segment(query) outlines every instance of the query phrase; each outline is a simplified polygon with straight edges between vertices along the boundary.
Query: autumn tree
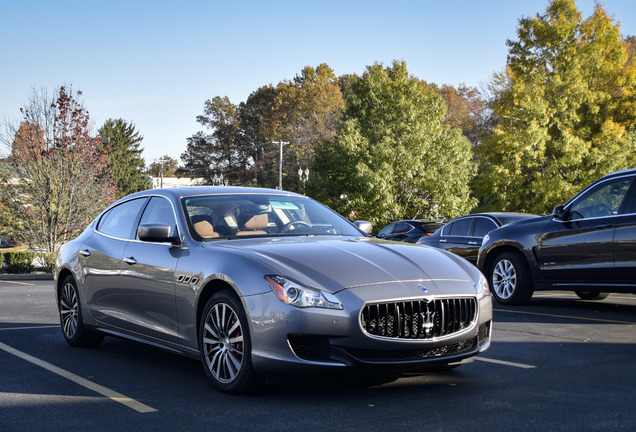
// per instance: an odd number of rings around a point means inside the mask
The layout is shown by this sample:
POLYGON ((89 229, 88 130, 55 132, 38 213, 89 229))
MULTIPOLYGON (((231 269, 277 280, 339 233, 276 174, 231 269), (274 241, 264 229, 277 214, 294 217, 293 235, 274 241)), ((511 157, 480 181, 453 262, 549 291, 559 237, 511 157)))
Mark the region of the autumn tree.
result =
POLYGON ((405 62, 396 61, 388 68, 379 63, 369 67, 361 77, 348 77, 346 107, 333 143, 325 141, 318 147, 314 169, 320 181, 306 184, 311 194, 318 197, 340 213, 368 220, 377 226, 392 220, 407 218, 438 217, 452 217, 468 212, 476 202, 470 196, 469 184, 475 171, 471 146, 460 130, 447 125, 445 104, 437 89, 431 86, 424 86, 417 78, 409 76, 405 62))
POLYGON ((607 14, 600 3, 596 4, 593 14, 584 20, 572 0, 552 0, 543 15, 520 19, 517 31, 518 40, 508 40, 509 53, 505 73, 494 76, 492 108, 498 123, 483 144, 478 147, 482 171, 477 187, 486 208, 502 210, 520 210, 538 213, 548 212, 591 181, 610 172, 633 166, 636 161, 636 69, 628 56, 617 25, 607 14))
POLYGON ((246 101, 236 105, 231 103, 227 97, 216 97, 205 102, 203 115, 198 116, 197 121, 207 130, 198 132, 188 139, 188 147, 181 157, 185 171, 202 173, 209 177, 215 174, 221 174, 234 184, 274 187, 278 184, 279 148, 273 141, 283 140, 290 143, 284 147, 283 189, 300 190, 297 171, 300 166, 307 167, 312 163, 315 143, 319 141, 333 139, 336 121, 344 106, 337 77, 325 63, 316 68, 306 67, 292 80, 264 86, 251 93, 246 101))
POLYGON ((112 172, 116 181, 118 190, 118 197, 122 197, 135 192, 148 189, 149 185, 149 179, 145 171, 145 164, 141 155, 143 150, 140 146, 143 138, 135 128, 134 124, 129 123, 122 119, 113 120, 109 118, 99 130, 103 142, 102 147, 103 152, 107 147, 111 148, 107 155, 108 159, 108 166, 112 172))
POLYGON ((11 162, 15 168, 13 178, 0 179, 0 196, 8 214, 6 220, 13 221, 13 232, 17 240, 25 242, 31 246, 53 251, 64 242, 78 235, 101 210, 115 199, 116 189, 113 177, 108 168, 106 155, 99 150, 100 138, 91 135, 89 128, 89 115, 77 98, 82 94, 60 86, 52 99, 45 90, 34 92, 26 106, 21 109, 22 119, 17 127, 7 122, 2 140, 11 150, 11 162))
POLYGON ((440 92, 446 104, 446 123, 451 127, 461 129, 463 133, 469 140, 473 146, 479 145, 481 135, 488 130, 490 117, 487 103, 480 91, 476 88, 461 84, 456 87, 448 85, 442 85, 440 92))

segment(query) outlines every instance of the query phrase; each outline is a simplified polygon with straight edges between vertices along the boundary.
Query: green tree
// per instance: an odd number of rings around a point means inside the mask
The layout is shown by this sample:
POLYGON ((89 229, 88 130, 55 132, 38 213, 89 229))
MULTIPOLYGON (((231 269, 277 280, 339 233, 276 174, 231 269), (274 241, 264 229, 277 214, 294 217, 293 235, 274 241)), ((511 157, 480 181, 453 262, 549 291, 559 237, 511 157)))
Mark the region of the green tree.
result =
POLYGON ((91 136, 88 126, 91 119, 77 98, 82 94, 60 86, 52 99, 44 89, 40 92, 35 91, 26 106, 21 109, 22 119, 18 127, 12 126, 8 121, 5 125, 9 135, 2 137, 5 144, 11 147, 10 161, 13 167, 11 178, 0 178, 0 197, 7 215, 2 220, 11 223, 16 240, 54 252, 60 244, 78 235, 95 216, 107 205, 114 201, 117 190, 104 153, 99 150, 100 138, 91 136))
POLYGON ((498 121, 492 132, 478 148, 482 172, 476 186, 486 208, 502 210, 520 210, 539 213, 550 211, 554 205, 561 203, 587 183, 607 173, 633 166, 636 161, 636 106, 635 101, 636 69, 628 60, 626 45, 621 39, 618 27, 597 2, 593 15, 584 20, 572 0, 553 0, 543 15, 520 19, 517 31, 518 40, 508 41, 509 53, 505 73, 494 76, 492 108, 498 121))
POLYGON ((154 177, 173 177, 177 176, 179 168, 177 160, 167 155, 165 155, 160 158, 152 162, 148 168, 149 174, 154 177))
POLYGON ((135 129, 134 124, 128 123, 122 119, 113 120, 109 118, 98 131, 102 138, 108 138, 107 142, 102 141, 102 151, 106 151, 108 158, 108 165, 114 176, 118 190, 118 198, 122 197, 135 192, 148 189, 149 185, 149 179, 145 172, 145 164, 141 154, 144 149, 139 147, 143 139, 135 129))
POLYGON ((318 147, 314 169, 320 178, 318 184, 308 183, 309 193, 320 198, 342 214, 368 220, 377 226, 396 219, 427 217, 452 217, 468 212, 476 202, 470 195, 469 184, 475 172, 471 146, 459 128, 452 128, 445 123, 446 110, 444 101, 436 87, 423 85, 419 80, 409 75, 405 63, 396 61, 389 67, 378 64, 368 67, 362 77, 347 77, 346 108, 333 143, 325 142, 318 147))

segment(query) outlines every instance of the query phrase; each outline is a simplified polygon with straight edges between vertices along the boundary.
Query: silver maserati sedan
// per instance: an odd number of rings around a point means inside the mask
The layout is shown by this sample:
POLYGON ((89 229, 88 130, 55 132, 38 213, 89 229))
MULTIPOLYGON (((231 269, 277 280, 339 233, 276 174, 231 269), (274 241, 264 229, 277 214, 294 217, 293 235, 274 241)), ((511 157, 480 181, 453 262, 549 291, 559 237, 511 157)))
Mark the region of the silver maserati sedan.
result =
POLYGON ((73 346, 99 345, 106 334, 128 338, 201 359, 205 371, 218 390, 234 393, 246 391, 268 376, 310 372, 334 374, 341 372, 392 376, 452 368, 486 350, 490 344, 492 324, 491 296, 486 280, 474 266, 451 253, 428 247, 369 238, 370 224, 361 221, 354 224, 314 200, 301 195, 275 190, 217 186, 150 190, 125 197, 104 210, 79 237, 62 246, 56 262, 55 288, 64 339, 73 346))

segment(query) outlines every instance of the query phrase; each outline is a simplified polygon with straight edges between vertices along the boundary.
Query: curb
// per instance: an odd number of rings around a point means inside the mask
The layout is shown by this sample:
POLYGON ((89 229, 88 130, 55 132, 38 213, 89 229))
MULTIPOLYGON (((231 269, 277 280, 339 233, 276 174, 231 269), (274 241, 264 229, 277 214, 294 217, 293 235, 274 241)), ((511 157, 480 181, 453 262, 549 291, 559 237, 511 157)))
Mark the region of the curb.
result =
POLYGON ((0 273, 0 281, 7 280, 11 281, 12 280, 53 280, 53 273, 42 273, 20 274, 14 274, 0 273))

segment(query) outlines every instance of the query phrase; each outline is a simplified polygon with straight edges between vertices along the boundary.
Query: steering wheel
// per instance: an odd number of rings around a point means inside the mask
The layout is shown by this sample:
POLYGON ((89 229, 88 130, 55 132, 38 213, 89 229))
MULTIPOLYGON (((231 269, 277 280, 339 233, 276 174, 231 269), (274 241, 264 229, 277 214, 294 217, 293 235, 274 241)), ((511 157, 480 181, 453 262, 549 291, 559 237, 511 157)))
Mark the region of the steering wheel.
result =
POLYGON ((312 227, 307 222, 300 220, 296 220, 298 221, 292 221, 284 225, 279 231, 279 233, 290 233, 293 226, 297 225, 304 226, 308 228, 312 227))
POLYGON ((605 205, 603 204, 597 204, 593 206, 593 212, 594 217, 598 217, 607 216, 612 214, 611 210, 605 205))

